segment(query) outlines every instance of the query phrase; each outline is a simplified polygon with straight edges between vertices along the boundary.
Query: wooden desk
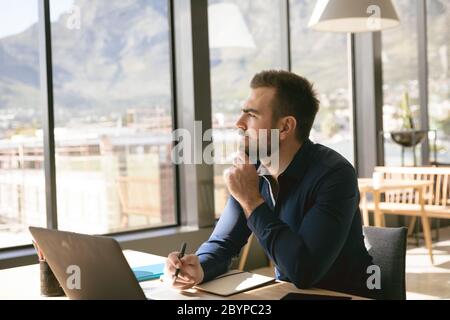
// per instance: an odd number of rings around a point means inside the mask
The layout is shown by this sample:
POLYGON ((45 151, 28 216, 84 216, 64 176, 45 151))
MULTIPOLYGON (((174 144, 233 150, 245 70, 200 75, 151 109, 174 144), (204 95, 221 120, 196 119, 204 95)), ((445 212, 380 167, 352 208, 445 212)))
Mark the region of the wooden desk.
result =
MULTIPOLYGON (((270 285, 228 297, 221 297, 194 289, 183 291, 178 291, 168 287, 158 280, 141 282, 141 285, 147 297, 152 299, 161 300, 263 300, 278 300, 286 294, 290 292, 294 292, 310 294, 319 294, 335 296, 349 296, 349 295, 337 292, 319 289, 313 289, 303 290, 297 289, 292 283, 278 281, 270 285)), ((42 297, 40 293, 39 264, 8 269, 0 270, 0 300, 16 299, 25 300, 31 299, 33 300, 42 299, 68 299, 65 297, 58 297, 54 298, 42 297)), ((165 257, 129 250, 125 250, 124 254, 131 267, 164 262, 165 257)), ((356 300, 365 300, 366 298, 351 296, 356 300)))

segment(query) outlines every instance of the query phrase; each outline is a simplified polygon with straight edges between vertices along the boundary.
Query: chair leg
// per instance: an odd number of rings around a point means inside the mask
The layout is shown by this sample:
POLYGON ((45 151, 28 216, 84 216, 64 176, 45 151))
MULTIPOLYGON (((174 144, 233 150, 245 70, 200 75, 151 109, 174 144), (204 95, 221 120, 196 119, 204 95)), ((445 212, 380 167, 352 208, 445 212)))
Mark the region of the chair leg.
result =
MULTIPOLYGON (((420 242, 419 235, 421 231, 421 225, 420 221, 416 221, 415 233, 416 247, 419 247, 420 246, 420 242)), ((423 230, 423 225, 422 228, 423 230)))
POLYGON ((439 239, 439 234, 440 224, 440 220, 438 217, 436 224, 436 240, 438 243, 439 239))
POLYGON ((367 207, 367 197, 366 192, 363 192, 361 196, 362 196, 361 203, 361 208, 363 221, 363 225, 366 226, 370 226, 369 213, 367 207))
POLYGON ((121 226, 123 228, 129 227, 129 219, 128 215, 124 214, 122 217, 121 226))
POLYGON ((374 211, 374 225, 377 227, 382 227, 382 214, 380 212, 374 211))
POLYGON ((408 227, 408 236, 411 236, 413 233, 414 228, 416 221, 416 216, 412 216, 408 227))
POLYGON ((366 226, 370 226, 370 223, 369 214, 368 210, 363 210, 363 225, 366 226))
POLYGON ((384 213, 381 213, 380 216, 381 227, 386 227, 385 217, 384 213))
POLYGON ((430 257, 431 262, 434 266, 434 262, 433 255, 432 246, 431 231, 429 222, 428 217, 426 217, 422 216, 421 218, 423 229, 426 246, 428 249, 430 257))
POLYGON ((246 245, 244 246, 243 250, 239 263, 238 270, 243 271, 244 271, 245 266, 247 261, 250 249, 253 241, 254 236, 253 232, 249 237, 246 245))

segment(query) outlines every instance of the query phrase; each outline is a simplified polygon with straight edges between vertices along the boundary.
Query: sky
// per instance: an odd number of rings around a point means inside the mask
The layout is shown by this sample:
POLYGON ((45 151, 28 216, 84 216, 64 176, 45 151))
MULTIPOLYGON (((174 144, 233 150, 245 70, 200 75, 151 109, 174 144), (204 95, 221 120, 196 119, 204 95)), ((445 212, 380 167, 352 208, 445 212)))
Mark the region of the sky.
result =
MULTIPOLYGON (((0 0, 0 38, 16 34, 22 32, 33 24, 37 22, 38 18, 38 0, 0 0)), ((72 7, 74 0, 50 0, 51 14, 51 21, 57 20, 61 14, 67 11, 72 7)))

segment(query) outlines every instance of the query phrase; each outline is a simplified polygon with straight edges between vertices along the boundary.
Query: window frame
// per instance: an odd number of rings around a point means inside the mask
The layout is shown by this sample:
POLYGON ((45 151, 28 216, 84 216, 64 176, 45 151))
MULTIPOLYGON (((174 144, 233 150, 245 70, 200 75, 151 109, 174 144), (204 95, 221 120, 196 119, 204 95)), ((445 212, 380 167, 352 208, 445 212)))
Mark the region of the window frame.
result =
MULTIPOLYGON (((170 62, 173 128, 189 128, 188 121, 203 120, 203 131, 211 128, 211 99, 207 9, 209 0, 166 0, 168 5, 170 46, 170 62)), ((207 203, 199 185, 203 183, 209 188, 214 188, 213 166, 203 165, 174 165, 174 182, 176 224, 157 228, 143 228, 117 233, 105 234, 114 237, 121 243, 127 243, 125 239, 138 238, 149 239, 162 232, 166 232, 168 237, 184 233, 183 228, 190 226, 208 232, 215 223, 214 206, 207 203)), ((39 29, 41 76, 41 94, 46 97, 42 102, 44 106, 43 115, 44 143, 44 162, 46 193, 46 206, 47 228, 57 228, 56 188, 55 171, 53 101, 53 87, 51 49, 50 0, 37 0, 39 9, 39 29)), ((382 80, 377 75, 382 67, 378 58, 382 55, 378 36, 368 35, 348 37, 350 75, 364 75, 363 63, 355 63, 356 56, 361 53, 361 46, 368 41, 373 43, 368 60, 376 69, 368 75, 372 77, 371 88, 362 90, 357 88, 352 92, 354 148, 355 167, 360 175, 367 172, 373 164, 381 164, 380 150, 367 156, 361 149, 368 141, 375 141, 378 131, 382 129, 382 122, 375 121, 374 132, 363 131, 361 126, 355 125, 362 121, 362 116, 368 112, 375 112, 372 108, 379 102, 368 105, 355 104, 369 89, 378 100, 383 98, 378 95, 382 89, 382 80)), ((418 48, 419 52, 419 78, 420 98, 425 104, 421 106, 421 120, 428 128, 428 107, 426 97, 428 85, 427 71, 426 0, 418 0, 419 17, 417 26, 419 30, 418 48)), ((35 262, 35 253, 31 244, 0 249, 0 269, 35 262)), ((291 33, 289 14, 289 0, 279 1, 285 19, 282 19, 282 47, 280 51, 287 70, 291 70, 291 33)))
MULTIPOLYGON (((50 9, 50 0, 38 0, 39 53, 40 75, 41 89, 40 87, 41 96, 43 137, 44 151, 45 200, 46 208, 46 227, 50 229, 58 229, 56 174, 55 151, 54 122, 53 68, 52 53, 50 9)), ((173 0, 166 0, 168 9, 169 40, 170 80, 172 126, 172 130, 177 129, 177 105, 175 97, 175 76, 174 53, 174 37, 173 0)), ((174 185, 175 212, 175 223, 169 225, 154 227, 146 227, 103 234, 103 235, 116 237, 120 238, 121 236, 145 234, 149 232, 180 227, 180 204, 178 195, 179 177, 179 167, 173 164, 174 180, 173 187, 174 185)), ((2 261, 12 257, 20 259, 34 252, 32 244, 14 246, 0 248, 0 269, 2 269, 2 261)))

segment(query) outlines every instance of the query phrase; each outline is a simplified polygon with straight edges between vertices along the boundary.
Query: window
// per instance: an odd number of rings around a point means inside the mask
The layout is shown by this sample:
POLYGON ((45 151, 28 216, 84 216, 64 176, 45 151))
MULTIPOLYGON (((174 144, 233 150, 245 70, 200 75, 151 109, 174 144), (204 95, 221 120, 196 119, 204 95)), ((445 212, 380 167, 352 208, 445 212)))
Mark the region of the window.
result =
MULTIPOLYGON (((281 12, 279 4, 275 1, 269 0, 236 0, 230 1, 222 0, 218 1, 210 0, 208 9, 211 77, 213 137, 215 150, 232 150, 237 144, 236 138, 233 134, 242 103, 248 95, 250 89, 249 84, 254 74, 265 69, 279 69, 283 67, 282 57, 280 53, 281 43, 281 12)), ((224 208, 228 195, 226 187, 223 182, 222 175, 224 169, 230 165, 216 164, 224 159, 215 159, 214 173, 215 177, 215 209, 217 218, 224 208)))
POLYGON ((428 0, 427 3, 428 51, 428 65, 429 69, 428 88, 429 92, 428 107, 429 111, 430 129, 437 129, 437 162, 450 164, 450 93, 449 89, 450 85, 449 65, 450 51, 449 45, 450 41, 449 33, 444 31, 448 29, 449 24, 450 6, 449 2, 444 0, 428 0))
POLYGON ((313 83, 320 100, 320 108, 311 132, 311 140, 330 147, 340 153, 354 164, 352 112, 349 97, 347 42, 347 35, 329 32, 319 32, 308 28, 308 23, 316 2, 312 0, 290 0, 290 7, 291 45, 292 67, 294 72, 306 78, 313 83))
POLYGON ((92 2, 65 1, 64 6, 59 1, 51 1, 54 96, 58 228, 83 233, 108 233, 139 228, 175 224, 174 167, 170 160, 170 151, 172 126, 170 60, 170 38, 167 0, 141 1, 121 1, 99 0, 92 2))
POLYGON ((39 57, 38 16, 37 1, 21 0, 0 1, 0 157, 0 248, 29 244, 31 238, 27 229, 27 225, 46 226, 45 201, 45 189, 43 165, 43 135, 41 119, 39 57))
MULTIPOLYGON (((407 116, 408 112, 402 109, 402 100, 407 93, 409 104, 409 108, 412 117, 414 128, 420 128, 420 116, 419 95, 418 76, 417 5, 417 0, 394 0, 393 2, 400 20, 400 26, 382 32, 383 89, 383 130, 386 132, 396 131, 406 129, 411 126, 407 116)), ((402 162, 401 147, 394 142, 388 134, 384 138, 385 150, 385 165, 400 165, 402 162)), ((413 164, 413 155, 410 150, 405 150, 403 161, 405 165, 409 165, 413 164)), ((417 148, 416 153, 417 163, 420 163, 420 148, 417 148)))

